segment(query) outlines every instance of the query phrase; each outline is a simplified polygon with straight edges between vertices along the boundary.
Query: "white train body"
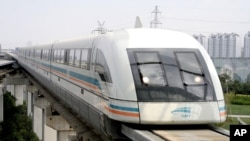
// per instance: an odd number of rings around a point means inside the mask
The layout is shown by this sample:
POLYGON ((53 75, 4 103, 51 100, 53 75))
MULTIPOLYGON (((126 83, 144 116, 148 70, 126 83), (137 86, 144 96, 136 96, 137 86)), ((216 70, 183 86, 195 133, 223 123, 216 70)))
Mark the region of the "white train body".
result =
POLYGON ((159 125, 170 124, 198 124, 223 122, 226 118, 225 104, 221 85, 215 68, 209 56, 202 46, 193 38, 186 34, 174 31, 159 29, 129 29, 125 30, 112 32, 98 36, 61 41, 45 45, 20 48, 18 50, 18 62, 34 75, 38 79, 42 81, 46 87, 52 91, 63 101, 84 119, 89 120, 95 126, 100 126, 103 115, 109 119, 126 123, 143 124, 155 124, 159 125))

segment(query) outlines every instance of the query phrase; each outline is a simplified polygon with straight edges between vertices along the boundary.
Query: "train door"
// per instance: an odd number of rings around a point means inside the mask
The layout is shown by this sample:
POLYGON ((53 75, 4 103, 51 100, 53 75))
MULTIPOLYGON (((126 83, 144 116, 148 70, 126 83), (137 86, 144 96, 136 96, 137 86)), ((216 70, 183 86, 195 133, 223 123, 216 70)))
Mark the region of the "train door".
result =
POLYGON ((49 80, 52 81, 52 63, 54 59, 54 49, 53 48, 56 42, 54 42, 51 46, 50 50, 49 63, 49 72, 50 70, 49 74, 50 76, 49 75, 49 80))
POLYGON ((95 72, 95 64, 97 52, 96 46, 97 44, 97 40, 98 42, 99 38, 95 38, 92 43, 92 46, 90 60, 90 71, 95 72))

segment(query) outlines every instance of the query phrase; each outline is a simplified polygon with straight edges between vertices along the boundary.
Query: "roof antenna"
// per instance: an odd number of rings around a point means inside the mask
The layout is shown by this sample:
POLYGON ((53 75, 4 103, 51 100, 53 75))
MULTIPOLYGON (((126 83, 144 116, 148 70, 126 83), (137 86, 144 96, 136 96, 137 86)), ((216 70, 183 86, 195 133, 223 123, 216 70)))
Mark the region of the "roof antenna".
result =
POLYGON ((134 28, 142 28, 142 24, 139 16, 137 16, 136 19, 134 28))
POLYGON ((104 20, 101 24, 99 20, 98 19, 97 23, 98 21, 98 28, 92 31, 92 33, 98 32, 96 33, 101 34, 105 34, 107 31, 106 27, 105 29, 104 26, 105 22, 104 20))

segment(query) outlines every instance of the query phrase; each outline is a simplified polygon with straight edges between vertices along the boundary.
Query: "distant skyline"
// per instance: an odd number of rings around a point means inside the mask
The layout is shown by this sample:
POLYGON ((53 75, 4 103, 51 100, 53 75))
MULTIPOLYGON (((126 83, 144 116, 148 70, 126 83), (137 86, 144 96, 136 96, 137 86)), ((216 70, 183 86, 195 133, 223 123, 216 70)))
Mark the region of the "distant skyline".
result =
POLYGON ((82 0, 0 0, 0 43, 3 48, 13 48, 30 44, 34 45, 41 44, 57 40, 63 40, 69 38, 81 36, 87 36, 91 34, 92 30, 96 29, 98 25, 96 21, 105 22, 104 27, 110 30, 114 30, 126 28, 133 28, 135 23, 136 16, 139 16, 142 22, 142 26, 148 28, 150 27, 150 23, 153 19, 153 15, 151 13, 157 5, 161 13, 158 18, 162 23, 162 28, 181 31, 190 34, 204 34, 206 37, 213 33, 235 33, 239 34, 241 39, 250 29, 250 1, 246 0, 128 0, 124 1, 112 0, 94 0, 90 1, 82 0))

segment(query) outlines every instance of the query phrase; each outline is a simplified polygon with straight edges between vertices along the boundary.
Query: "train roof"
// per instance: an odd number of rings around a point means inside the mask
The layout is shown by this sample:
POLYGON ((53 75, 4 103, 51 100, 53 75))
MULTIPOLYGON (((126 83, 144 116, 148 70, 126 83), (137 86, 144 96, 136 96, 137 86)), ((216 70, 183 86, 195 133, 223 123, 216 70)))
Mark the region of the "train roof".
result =
POLYGON ((54 44, 53 48, 67 48, 71 47, 76 48, 81 48, 85 47, 87 48, 91 48, 94 40, 103 39, 109 42, 113 42, 113 44, 120 44, 122 40, 122 42, 126 41, 126 48, 137 48, 158 47, 160 48, 165 47, 173 47, 190 48, 194 48, 198 46, 202 46, 190 35, 185 33, 164 29, 140 28, 136 28, 134 29, 126 29, 109 32, 105 34, 98 35, 84 36, 65 40, 61 40, 45 44, 35 46, 25 47, 26 48, 42 48, 40 49, 50 48, 54 44))
POLYGON ((166 48, 171 47, 190 48, 196 48, 201 46, 199 42, 190 35, 182 32, 165 29, 161 29, 143 28, 138 28, 134 29, 130 29, 119 31, 117 31, 112 33, 114 37, 114 41, 121 39, 124 40, 123 38, 127 38, 128 44, 127 48, 142 48, 153 47, 166 48))

